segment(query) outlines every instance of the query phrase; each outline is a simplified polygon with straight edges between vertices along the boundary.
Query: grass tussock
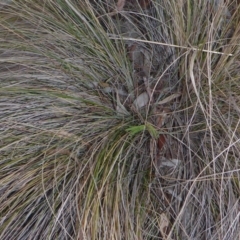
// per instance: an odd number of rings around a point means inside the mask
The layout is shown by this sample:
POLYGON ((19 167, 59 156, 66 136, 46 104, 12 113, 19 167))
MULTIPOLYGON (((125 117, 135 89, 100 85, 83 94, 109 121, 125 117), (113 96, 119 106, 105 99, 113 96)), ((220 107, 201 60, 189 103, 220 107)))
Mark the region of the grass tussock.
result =
POLYGON ((239 240, 240 180, 240 28, 239 14, 240 7, 236 1, 218 1, 204 0, 196 1, 154 0, 148 5, 140 1, 126 1, 120 12, 116 12, 116 1, 32 0, 18 0, 11 3, 0 3, 0 206, 0 239, 166 239, 179 240, 208 239, 239 240))

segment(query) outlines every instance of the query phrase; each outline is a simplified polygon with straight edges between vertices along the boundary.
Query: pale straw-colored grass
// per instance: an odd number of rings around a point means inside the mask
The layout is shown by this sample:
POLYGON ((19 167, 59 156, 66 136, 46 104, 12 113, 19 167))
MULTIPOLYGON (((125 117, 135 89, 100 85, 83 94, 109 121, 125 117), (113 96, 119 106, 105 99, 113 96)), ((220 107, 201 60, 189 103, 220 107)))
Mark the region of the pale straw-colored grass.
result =
POLYGON ((18 0, 9 5, 0 2, 0 239, 14 240, 33 239, 144 239, 203 240, 208 239, 239 240, 240 182, 240 60, 239 47, 240 37, 239 8, 236 1, 217 1, 214 6, 210 0, 191 1, 153 0, 149 9, 144 10, 128 1, 121 12, 115 14, 115 1, 33 0, 18 0), (142 55, 143 62, 138 61, 142 55), (136 64, 142 64, 138 69, 136 64))

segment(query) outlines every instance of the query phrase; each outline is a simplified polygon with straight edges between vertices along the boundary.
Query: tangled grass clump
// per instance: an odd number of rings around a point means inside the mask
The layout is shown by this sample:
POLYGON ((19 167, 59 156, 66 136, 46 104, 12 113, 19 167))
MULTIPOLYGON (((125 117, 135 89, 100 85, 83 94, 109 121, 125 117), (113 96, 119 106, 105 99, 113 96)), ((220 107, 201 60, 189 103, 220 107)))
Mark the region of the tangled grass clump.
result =
POLYGON ((181 240, 206 239, 237 240, 240 236, 240 74, 240 7, 236 1, 214 1, 209 0, 193 1, 158 0, 146 1, 149 5, 142 5, 142 1, 127 1, 120 12, 115 11, 116 0, 95 1, 83 0, 13 0, 12 3, 0 3, 0 239, 164 239, 181 240))

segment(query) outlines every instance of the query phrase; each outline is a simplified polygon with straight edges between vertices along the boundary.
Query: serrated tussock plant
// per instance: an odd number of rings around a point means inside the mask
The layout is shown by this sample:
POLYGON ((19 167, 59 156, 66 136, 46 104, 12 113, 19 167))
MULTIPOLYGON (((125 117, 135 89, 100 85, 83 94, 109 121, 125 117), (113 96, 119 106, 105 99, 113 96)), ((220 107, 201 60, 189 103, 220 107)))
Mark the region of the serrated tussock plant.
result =
POLYGON ((157 0, 147 1, 81 0, 14 0, 0 3, 0 239, 14 240, 19 239, 166 239, 178 240, 209 239, 239 240, 240 180, 240 72, 240 29, 238 1, 215 1, 207 0, 193 1, 157 0))

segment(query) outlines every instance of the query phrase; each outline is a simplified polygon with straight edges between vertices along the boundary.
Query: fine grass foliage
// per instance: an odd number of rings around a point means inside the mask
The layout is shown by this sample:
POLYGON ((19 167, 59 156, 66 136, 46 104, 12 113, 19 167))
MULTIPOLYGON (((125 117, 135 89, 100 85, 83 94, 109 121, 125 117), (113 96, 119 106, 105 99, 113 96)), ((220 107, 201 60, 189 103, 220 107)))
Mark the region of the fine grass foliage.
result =
POLYGON ((179 240, 208 239, 239 240, 240 180, 240 18, 238 1, 180 0, 125 1, 123 9, 116 12, 116 4, 121 1, 107 0, 102 1, 88 0, 15 0, 0 4, 0 239, 136 239, 158 239, 179 240))

